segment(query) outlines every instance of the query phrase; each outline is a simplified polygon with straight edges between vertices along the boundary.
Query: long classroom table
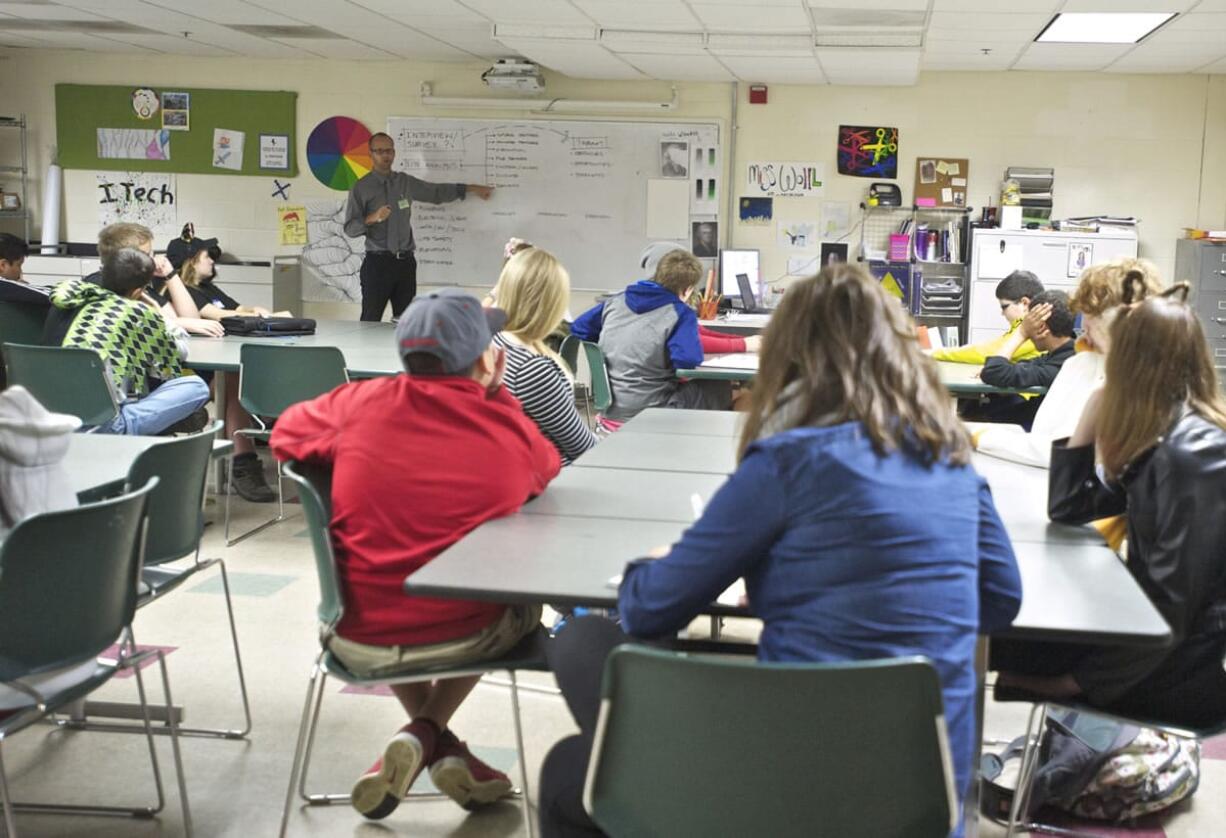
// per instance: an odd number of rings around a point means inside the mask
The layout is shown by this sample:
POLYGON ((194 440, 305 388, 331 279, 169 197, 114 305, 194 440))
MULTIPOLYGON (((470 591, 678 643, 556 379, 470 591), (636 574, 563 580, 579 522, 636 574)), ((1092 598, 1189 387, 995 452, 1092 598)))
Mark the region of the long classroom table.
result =
POLYGON ((243 343, 252 343, 305 346, 333 346, 341 350, 351 377, 359 378, 398 374, 403 368, 396 348, 393 323, 349 321, 321 319, 316 321, 316 332, 312 335, 275 337, 227 336, 222 338, 190 337, 187 366, 193 369, 227 372, 238 372, 240 348, 243 343))
MULTIPOLYGON (((962 396, 997 394, 1044 394, 1047 387, 1017 388, 1000 388, 983 383, 979 377, 982 367, 969 364, 936 361, 936 365, 941 382, 951 394, 962 396)), ((697 368, 676 371, 679 378, 702 380, 752 381, 757 375, 756 356, 746 353, 711 355, 697 368)))
MULTIPOLYGON (((552 603, 615 607, 617 590, 608 583, 629 561, 654 547, 674 543, 692 517, 689 495, 697 494, 704 502, 735 467, 735 437, 741 420, 739 414, 680 410, 647 410, 581 457, 520 513, 484 524, 404 581, 406 593, 516 603, 552 603)), ((999 500, 997 507, 1015 549, 1025 593, 1019 615, 1004 637, 1161 646, 1170 642, 1170 629, 1119 560, 1091 529, 1048 523, 1045 512, 1047 471, 975 455, 974 462, 999 500)))

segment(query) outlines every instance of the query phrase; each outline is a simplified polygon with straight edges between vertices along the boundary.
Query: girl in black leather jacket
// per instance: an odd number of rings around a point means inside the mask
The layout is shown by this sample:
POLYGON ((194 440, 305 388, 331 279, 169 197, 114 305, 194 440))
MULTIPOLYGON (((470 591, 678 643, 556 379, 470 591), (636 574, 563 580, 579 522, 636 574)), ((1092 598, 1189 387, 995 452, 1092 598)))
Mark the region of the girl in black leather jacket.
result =
POLYGON ((1082 523, 1124 512, 1128 528, 1127 567, 1172 628, 1173 644, 1163 649, 1028 643, 999 644, 993 651, 993 668, 1002 669, 998 687, 1018 687, 1053 699, 1076 698, 1115 713, 1193 727, 1207 727, 1226 719, 1226 526, 1226 410, 1203 331, 1194 313, 1181 300, 1156 296, 1122 311, 1112 328, 1104 389, 1091 398, 1073 437, 1053 443, 1048 510, 1052 521, 1082 523))

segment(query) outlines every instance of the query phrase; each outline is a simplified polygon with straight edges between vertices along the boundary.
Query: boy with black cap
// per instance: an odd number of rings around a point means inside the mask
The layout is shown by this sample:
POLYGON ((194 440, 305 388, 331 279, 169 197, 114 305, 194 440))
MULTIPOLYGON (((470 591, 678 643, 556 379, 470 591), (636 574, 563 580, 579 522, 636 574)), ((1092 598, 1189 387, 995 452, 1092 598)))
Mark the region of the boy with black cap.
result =
MULTIPOLYGON (((429 664, 451 664, 495 658, 508 652, 540 625, 540 606, 533 607, 404 596, 402 581, 483 522, 515 512, 531 497, 540 493, 561 468, 558 452, 501 384, 506 359, 490 340, 506 323, 505 313, 453 288, 415 297, 396 324, 396 340, 407 374, 342 385, 324 396, 292 407, 279 417, 270 442, 276 457, 331 466, 332 540, 345 598, 344 615, 328 645, 333 654, 355 673, 382 677, 429 664)), ((392 687, 411 719, 386 745, 382 758, 355 783, 351 805, 368 818, 384 818, 396 807, 424 766, 429 768, 434 784, 464 807, 494 802, 512 789, 508 777, 477 760, 447 727, 449 720, 480 678, 470 677, 392 687)))

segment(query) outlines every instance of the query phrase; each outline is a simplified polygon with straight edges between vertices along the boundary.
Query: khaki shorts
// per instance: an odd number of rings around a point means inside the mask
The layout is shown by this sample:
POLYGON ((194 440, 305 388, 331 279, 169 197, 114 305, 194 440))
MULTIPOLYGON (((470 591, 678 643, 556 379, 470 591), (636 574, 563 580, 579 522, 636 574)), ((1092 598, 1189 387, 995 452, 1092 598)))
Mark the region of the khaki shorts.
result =
POLYGON ((539 605, 527 606, 508 606, 498 620, 472 635, 434 644, 416 645, 369 645, 334 636, 328 642, 329 650, 354 674, 363 677, 383 677, 431 666, 460 665, 494 659, 506 654, 540 625, 542 609, 539 605))

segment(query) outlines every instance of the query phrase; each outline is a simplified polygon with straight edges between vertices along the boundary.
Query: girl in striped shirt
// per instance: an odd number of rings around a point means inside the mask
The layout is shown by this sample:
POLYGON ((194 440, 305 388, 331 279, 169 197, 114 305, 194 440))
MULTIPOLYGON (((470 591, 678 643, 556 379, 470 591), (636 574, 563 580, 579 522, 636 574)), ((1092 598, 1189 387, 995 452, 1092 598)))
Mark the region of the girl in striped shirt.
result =
POLYGON ((527 247, 516 252, 505 264, 496 286, 497 303, 508 315, 506 327, 494 337, 494 343, 506 350, 505 385, 522 404, 525 412, 558 449, 563 465, 567 465, 597 443, 597 439, 580 416, 575 406, 572 378, 559 356, 543 342, 561 322, 569 300, 570 283, 567 271, 551 253, 537 247, 527 247))

